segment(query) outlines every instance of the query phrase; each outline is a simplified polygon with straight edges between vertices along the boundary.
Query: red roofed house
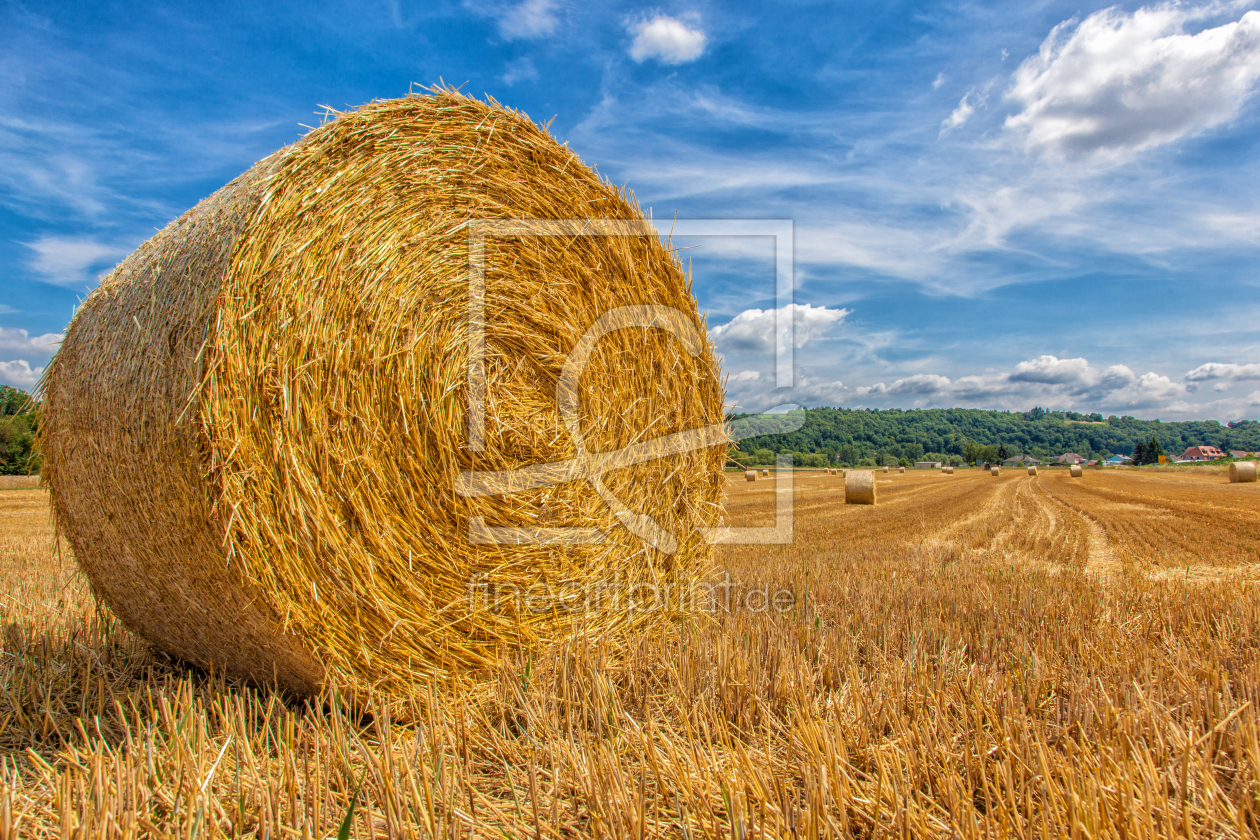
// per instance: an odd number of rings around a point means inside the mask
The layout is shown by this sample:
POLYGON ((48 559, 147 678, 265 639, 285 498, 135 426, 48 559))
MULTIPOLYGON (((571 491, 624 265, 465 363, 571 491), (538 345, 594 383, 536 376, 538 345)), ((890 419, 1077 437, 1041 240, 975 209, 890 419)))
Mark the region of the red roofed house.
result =
POLYGON ((1225 453, 1213 446, 1191 446, 1185 450, 1181 457, 1181 460, 1196 461, 1203 461, 1214 460, 1226 457, 1225 453))

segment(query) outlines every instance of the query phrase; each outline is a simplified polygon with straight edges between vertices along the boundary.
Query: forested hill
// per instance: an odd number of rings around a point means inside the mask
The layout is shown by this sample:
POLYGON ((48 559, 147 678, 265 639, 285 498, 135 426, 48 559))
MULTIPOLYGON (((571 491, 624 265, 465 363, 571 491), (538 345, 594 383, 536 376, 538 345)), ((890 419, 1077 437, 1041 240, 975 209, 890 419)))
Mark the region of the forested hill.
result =
POLYGON ((21 390, 5 385, 0 385, 0 475, 25 474, 38 471, 38 461, 32 452, 36 420, 28 395, 21 390))
POLYGON ((885 410, 818 408, 805 410, 805 423, 798 431, 746 439, 738 446, 745 456, 761 451, 762 459, 770 452, 820 454, 848 464, 925 460, 960 461, 968 444, 1003 448, 1009 455, 1026 454, 1041 458, 1071 451, 1089 457, 1131 454, 1137 444, 1154 437, 1168 454, 1178 456, 1190 445, 1212 445, 1223 449, 1260 450, 1260 422, 1246 420, 1224 426, 1215 421, 1166 422, 1052 411, 1039 408, 1023 413, 968 409, 885 410))

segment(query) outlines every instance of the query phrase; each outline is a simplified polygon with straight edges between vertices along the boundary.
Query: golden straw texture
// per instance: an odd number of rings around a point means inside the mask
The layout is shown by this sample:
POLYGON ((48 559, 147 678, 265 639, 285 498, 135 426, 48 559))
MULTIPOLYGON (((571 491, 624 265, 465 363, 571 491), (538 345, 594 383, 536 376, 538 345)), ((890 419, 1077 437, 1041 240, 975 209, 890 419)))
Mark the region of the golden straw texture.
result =
POLYGON ((845 498, 846 504, 857 504, 874 505, 876 501, 876 489, 874 472, 865 470, 851 470, 845 476, 845 498))
POLYGON ((652 327, 610 331, 596 342, 578 379, 577 415, 586 453, 607 452, 667 435, 722 424, 723 393, 718 365, 680 263, 656 236, 510 235, 484 240, 485 446, 479 453, 468 444, 470 222, 489 219, 643 219, 633 197, 607 184, 543 130, 518 113, 441 88, 428 94, 380 102, 341 115, 261 163, 163 230, 114 272, 79 310, 46 377, 42 445, 57 516, 100 597, 145 638, 179 657, 304 694, 331 680, 357 692, 405 693, 434 675, 482 673, 506 649, 538 649, 575 636, 618 641, 677 612, 628 609, 628 599, 591 610, 541 609, 517 596, 532 591, 582 593, 603 580, 688 585, 709 566, 712 551, 695 527, 718 522, 726 442, 609 470, 601 481, 631 511, 620 520, 587 480, 474 497, 455 492, 462 472, 494 473, 565 461, 582 455, 561 414, 557 394, 566 359, 602 315, 619 308, 650 305, 676 311, 702 342, 689 350, 673 331, 652 327), (572 529, 595 536, 578 544, 472 544, 473 521, 506 531, 572 529), (674 550, 652 548, 619 523, 645 514, 675 540, 674 550))

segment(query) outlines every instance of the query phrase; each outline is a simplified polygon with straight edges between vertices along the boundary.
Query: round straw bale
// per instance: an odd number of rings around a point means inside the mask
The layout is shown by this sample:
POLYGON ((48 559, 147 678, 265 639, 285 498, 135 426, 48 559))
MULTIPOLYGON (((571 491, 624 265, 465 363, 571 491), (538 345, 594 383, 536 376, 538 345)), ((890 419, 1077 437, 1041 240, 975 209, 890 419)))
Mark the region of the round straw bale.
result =
POLYGON ((753 482, 757 479, 757 470, 746 470, 745 474, 746 481, 753 482))
POLYGON ((904 474, 906 470, 905 466, 900 466, 898 470, 900 474, 904 474))
POLYGON ((1034 465, 1030 465, 1028 468, 1028 475, 1032 476, 1036 476, 1038 473, 1038 468, 1034 465))
POLYGON ((996 476, 995 477, 1000 475, 1000 468, 996 466, 992 466, 990 471, 992 476, 996 476))
POLYGON ((846 504, 863 504, 872 505, 876 503, 876 487, 873 471, 865 470, 851 470, 845 475, 845 498, 846 504))
POLYGON ((1248 483, 1257 481, 1257 466, 1256 462, 1232 462, 1229 468, 1230 483, 1248 483))
POLYGON ((1070 467, 1070 476, 1075 478, 1076 477, 1081 477, 1083 474, 1083 470, 1079 464, 1072 464, 1070 467))
POLYGON ((687 586, 708 568, 713 555, 697 524, 716 525, 724 484, 723 391, 718 363, 679 260, 646 223, 632 196, 606 182, 524 115, 444 89, 343 113, 260 163, 163 229, 111 273, 80 307, 44 380, 41 447, 57 520, 98 597, 138 634, 175 657, 304 696, 332 681, 357 693, 401 694, 447 674, 481 679, 508 649, 544 650, 578 634, 618 649, 671 612, 633 608, 623 597, 595 610, 544 609, 554 580, 571 593, 610 579, 687 586), (548 231, 477 227, 479 220, 580 220, 548 231), (703 431, 690 450, 644 448, 643 438, 703 431), (611 218, 630 234, 578 235, 611 218), (629 452, 610 469, 590 453, 629 452), (484 414, 469 409, 481 394, 484 414))
POLYGON ((888 466, 884 466, 882 471, 886 474, 890 471, 888 466))
POLYGON ((767 469, 763 469, 760 474, 764 477, 769 477, 771 472, 767 469))

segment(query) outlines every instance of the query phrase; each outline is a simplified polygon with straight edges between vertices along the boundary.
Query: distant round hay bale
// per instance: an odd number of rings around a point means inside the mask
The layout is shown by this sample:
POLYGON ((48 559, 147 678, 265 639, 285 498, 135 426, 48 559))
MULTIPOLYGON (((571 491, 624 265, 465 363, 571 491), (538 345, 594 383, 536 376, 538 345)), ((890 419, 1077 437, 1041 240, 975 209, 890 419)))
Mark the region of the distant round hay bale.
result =
POLYGON ((1229 468, 1230 483, 1248 483, 1257 481, 1257 466, 1256 462, 1232 462, 1229 468))
POLYGON ((846 504, 859 504, 874 505, 876 501, 876 487, 873 471, 863 470, 851 470, 845 476, 845 498, 846 504))
POLYGON ((995 466, 990 469, 991 476, 995 477, 1000 475, 1000 468, 995 466))
POLYGON ((763 469, 760 474, 764 477, 769 477, 771 472, 767 469, 763 469))
POLYGON ((1034 465, 1030 465, 1028 468, 1028 475, 1032 476, 1036 476, 1038 473, 1038 468, 1034 465))
POLYGON ((886 474, 889 473, 889 468, 888 466, 884 466, 882 471, 886 474))
POLYGON ((671 612, 611 607, 570 613, 561 597, 608 580, 687 586, 709 567, 712 549, 695 524, 716 524, 724 486, 723 392, 720 370, 680 262, 646 223, 632 196, 608 183, 520 113, 444 89, 372 104, 333 119, 260 163, 163 229, 118 267, 80 307, 44 380, 41 447, 57 520, 95 592, 130 628, 172 656, 305 696, 332 682, 357 693, 401 694, 446 675, 486 676, 505 650, 535 650, 581 635, 618 650, 671 612), (643 438, 707 429, 701 446, 684 451, 634 449, 643 438), (606 470, 588 454, 618 451, 645 453, 606 470), (484 449, 473 444, 478 415, 468 409, 477 393, 484 394, 484 449), (628 235, 580 235, 604 219, 620 220, 628 235), (580 220, 537 232, 503 220, 580 220), (499 220, 499 234, 485 234, 478 220, 499 220))
POLYGON ((757 470, 746 470, 745 473, 745 477, 747 481, 752 482, 756 481, 757 477, 757 470))
POLYGON ((1082 467, 1078 464, 1072 464, 1070 467, 1070 476, 1075 478, 1076 477, 1081 477, 1083 473, 1082 467))
POLYGON ((906 470, 905 466, 900 466, 898 470, 900 474, 904 474, 906 470))

